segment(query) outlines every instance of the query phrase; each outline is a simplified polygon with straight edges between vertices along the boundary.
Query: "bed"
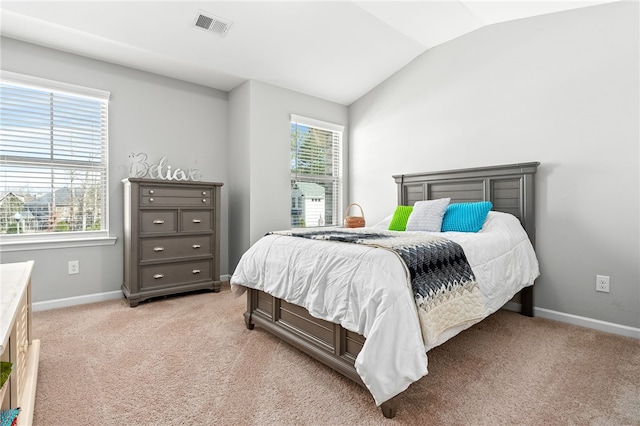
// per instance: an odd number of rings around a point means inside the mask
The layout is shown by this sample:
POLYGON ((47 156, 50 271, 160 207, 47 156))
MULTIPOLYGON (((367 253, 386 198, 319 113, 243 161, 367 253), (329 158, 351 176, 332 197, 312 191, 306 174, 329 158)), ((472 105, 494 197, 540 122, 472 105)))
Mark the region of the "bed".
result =
MULTIPOLYGON (((316 237, 287 233, 271 233, 254 244, 243 256, 231 279, 232 291, 237 294, 247 293, 247 309, 244 315, 246 325, 250 330, 257 326, 271 333, 368 389, 385 417, 394 418, 398 405, 398 395, 411 384, 427 374, 427 352, 494 312, 515 296, 519 298, 522 315, 533 316, 533 283, 539 272, 533 248, 535 241, 534 179, 539 162, 400 175, 395 175, 399 206, 412 206, 420 201, 450 198, 450 204, 489 201, 493 205, 479 233, 444 233, 449 240, 463 248, 485 305, 467 308, 467 316, 440 328, 435 335, 425 331, 423 313, 416 305, 408 280, 408 267, 393 251, 381 249, 374 244, 355 245, 337 241, 317 241, 316 237), (507 249, 501 238, 512 239, 507 249)), ((386 238, 388 222, 384 221, 371 227, 355 230, 355 234, 386 238)), ((407 238, 417 233, 409 232, 402 236, 407 238)), ((347 231, 333 230, 339 234, 347 231)))

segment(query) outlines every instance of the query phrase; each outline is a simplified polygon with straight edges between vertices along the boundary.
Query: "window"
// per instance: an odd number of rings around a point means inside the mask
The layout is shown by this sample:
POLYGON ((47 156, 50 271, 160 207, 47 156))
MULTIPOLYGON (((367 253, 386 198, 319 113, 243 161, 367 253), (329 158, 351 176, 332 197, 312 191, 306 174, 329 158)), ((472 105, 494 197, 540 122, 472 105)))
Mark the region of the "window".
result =
POLYGON ((62 235, 77 237, 106 237, 108 228, 107 215, 108 92, 2 71, 0 90, 0 236, 4 243, 13 239, 27 239, 36 234, 41 241, 44 234, 56 238, 62 235))
POLYGON ((333 124, 298 116, 291 115, 291 227, 307 227, 329 225, 338 225, 341 219, 342 199, 342 142, 343 126, 333 124))

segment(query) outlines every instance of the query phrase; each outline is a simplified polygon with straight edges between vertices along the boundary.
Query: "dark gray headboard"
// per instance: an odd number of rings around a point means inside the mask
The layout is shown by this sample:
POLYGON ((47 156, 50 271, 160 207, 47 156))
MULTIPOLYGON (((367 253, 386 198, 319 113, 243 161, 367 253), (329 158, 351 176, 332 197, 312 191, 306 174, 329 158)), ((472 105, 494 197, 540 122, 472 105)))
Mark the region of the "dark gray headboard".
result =
POLYGON ((492 201, 494 210, 512 214, 520 220, 531 241, 535 246, 535 195, 534 180, 539 162, 525 163, 466 169, 419 173, 393 176, 398 186, 398 205, 412 205, 417 201, 450 197, 452 203, 479 201, 492 201))

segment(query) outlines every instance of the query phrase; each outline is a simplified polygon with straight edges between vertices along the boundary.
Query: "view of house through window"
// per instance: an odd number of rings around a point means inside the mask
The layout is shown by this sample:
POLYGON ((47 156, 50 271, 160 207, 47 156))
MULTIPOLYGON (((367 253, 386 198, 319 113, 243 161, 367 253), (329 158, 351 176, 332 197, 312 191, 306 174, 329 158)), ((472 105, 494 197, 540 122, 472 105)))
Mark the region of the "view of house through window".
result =
POLYGON ((61 232, 91 232, 107 230, 107 129, 108 93, 100 91, 2 71, 0 91, 0 235, 39 234, 61 232))
POLYGON ((337 125, 297 116, 291 117, 291 227, 309 227, 331 225, 337 225, 341 219, 342 165, 341 155, 343 127, 337 125))

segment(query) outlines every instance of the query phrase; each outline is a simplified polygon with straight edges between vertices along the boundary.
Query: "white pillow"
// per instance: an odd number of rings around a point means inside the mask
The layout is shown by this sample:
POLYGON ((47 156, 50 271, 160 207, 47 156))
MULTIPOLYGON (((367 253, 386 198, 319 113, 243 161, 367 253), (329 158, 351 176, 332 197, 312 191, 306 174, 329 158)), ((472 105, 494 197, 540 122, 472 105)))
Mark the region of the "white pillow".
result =
POLYGON ((444 215, 450 202, 450 198, 442 198, 434 200, 419 201, 414 204, 413 210, 407 222, 406 231, 425 231, 440 232, 444 215))

